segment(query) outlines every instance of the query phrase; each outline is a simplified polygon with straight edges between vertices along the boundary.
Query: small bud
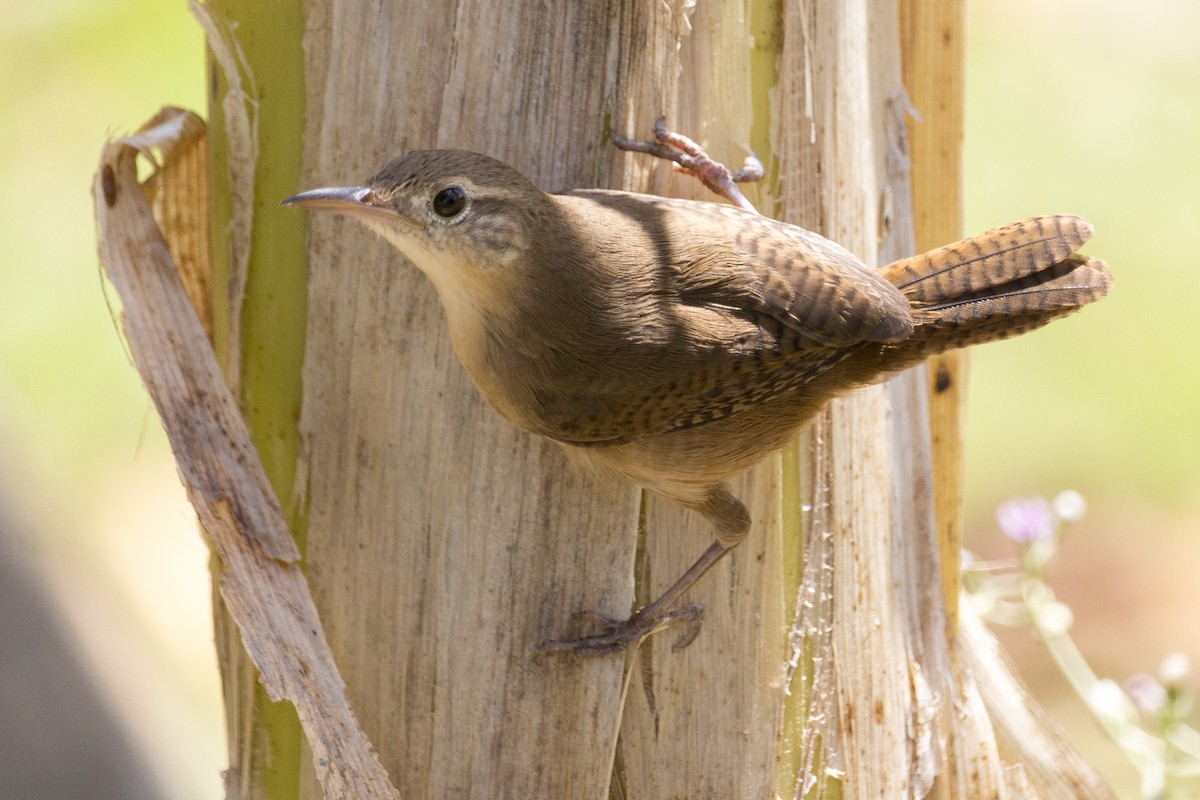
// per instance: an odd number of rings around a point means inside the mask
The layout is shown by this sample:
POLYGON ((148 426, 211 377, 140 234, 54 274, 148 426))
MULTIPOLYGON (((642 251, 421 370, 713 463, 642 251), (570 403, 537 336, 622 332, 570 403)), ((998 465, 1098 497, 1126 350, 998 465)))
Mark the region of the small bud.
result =
POLYGON ((1086 700, 1095 713, 1112 720, 1132 721, 1136 715, 1136 710, 1128 697, 1117 683, 1110 679, 1099 679, 1088 689, 1086 700))
POLYGON ((1053 502, 1054 511, 1062 522, 1074 522, 1081 518, 1086 511, 1086 502, 1084 498, 1079 492, 1072 490, 1064 490, 1056 495, 1053 502))
POLYGON ((1037 622, 1043 636, 1051 637, 1065 635, 1073 623, 1073 613, 1068 605, 1057 601, 1044 604, 1037 612, 1037 622))
POLYGON ((1186 680, 1190 672, 1190 660, 1186 654, 1177 652, 1169 655, 1163 660, 1159 668, 1159 677, 1166 686, 1178 686, 1186 680))

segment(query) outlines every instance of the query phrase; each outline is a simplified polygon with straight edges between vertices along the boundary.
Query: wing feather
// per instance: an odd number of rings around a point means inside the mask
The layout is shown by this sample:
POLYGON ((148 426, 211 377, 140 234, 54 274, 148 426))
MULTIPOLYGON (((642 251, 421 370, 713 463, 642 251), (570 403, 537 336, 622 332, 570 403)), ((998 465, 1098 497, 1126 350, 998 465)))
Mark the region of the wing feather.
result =
MULTIPOLYGON (((724 205, 589 189, 558 196, 567 205, 594 216, 596 207, 628 217, 622 224, 606 226, 614 232, 639 228, 646 243, 644 261, 634 266, 638 293, 653 293, 655 303, 638 322, 652 332, 629 330, 626 340, 650 341, 648 359, 632 381, 628 363, 643 363, 634 357, 611 360, 620 370, 547 387, 537 393, 544 423, 537 432, 571 444, 611 444, 706 424, 796 390, 856 350, 859 343, 900 341, 912 334, 913 320, 908 301, 893 286, 839 245, 805 230, 724 205)), ((644 303, 645 297, 629 297, 629 303, 644 303)))

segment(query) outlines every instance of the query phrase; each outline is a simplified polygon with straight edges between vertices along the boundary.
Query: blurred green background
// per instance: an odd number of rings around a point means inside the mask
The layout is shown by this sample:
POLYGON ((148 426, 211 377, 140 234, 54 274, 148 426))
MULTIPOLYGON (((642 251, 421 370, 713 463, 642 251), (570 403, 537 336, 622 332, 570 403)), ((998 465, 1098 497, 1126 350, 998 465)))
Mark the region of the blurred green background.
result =
MULTIPOLYGON (((992 509, 1009 495, 1078 490, 1089 500, 1089 512, 1067 537, 1049 581, 1075 613, 1074 637, 1100 675, 1122 681, 1135 671, 1154 673, 1165 654, 1178 649, 1200 667, 1200 351, 1191 331, 1200 275, 1191 237, 1200 215, 1200 5, 1192 0, 1100 0, 971 0, 966 133, 966 227, 973 231, 1033 213, 1068 211, 1090 218, 1098 231, 1085 251, 1107 259, 1117 279, 1111 297, 1084 313, 1029 336, 976 349, 970 389, 966 474, 968 547, 989 558, 1011 556, 1012 550, 998 535, 992 509)), ((1073 739, 1126 797, 1138 797, 1132 772, 1058 677, 1043 649, 1026 630, 1011 630, 1001 636, 1022 675, 1066 725, 1073 739)))
MULTIPOLYGON (((969 546, 988 557, 1011 554, 997 534, 991 509, 1010 495, 1078 489, 1090 500, 1089 513, 1067 541, 1051 580, 1076 613, 1076 635, 1100 672, 1120 680, 1135 671, 1152 671, 1167 652, 1181 649, 1200 664, 1200 580, 1200 357, 1189 326, 1200 283, 1190 238, 1200 219, 1200 10, 1194 0, 973 0, 970 10, 966 169, 967 227, 971 232, 1036 213, 1071 211, 1091 218, 1099 231, 1087 251, 1108 259, 1118 279, 1112 297, 1088 312, 1029 337, 977 350, 972 365, 967 474, 969 546)), ((170 796, 181 799, 219 797, 223 725, 211 643, 206 559, 156 418, 124 351, 102 289, 96 260, 89 185, 104 139, 135 127, 165 103, 204 110, 203 39, 181 0, 48 0, 37 5, 1 0, 0 13, 0 238, 5 256, 0 278, 0 511, 25 524, 15 546, 36 561, 104 695, 127 721, 133 742, 150 758, 170 796)), ((1085 751, 1132 797, 1135 784, 1058 681, 1028 633, 1005 635, 1028 680, 1070 726, 1085 751)))

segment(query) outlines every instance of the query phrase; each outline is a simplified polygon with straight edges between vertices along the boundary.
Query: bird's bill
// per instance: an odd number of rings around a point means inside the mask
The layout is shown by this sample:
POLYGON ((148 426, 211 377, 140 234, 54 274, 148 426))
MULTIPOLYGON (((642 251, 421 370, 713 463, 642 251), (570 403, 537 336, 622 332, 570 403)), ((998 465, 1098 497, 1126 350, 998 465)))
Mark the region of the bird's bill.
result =
POLYGON ((356 186, 354 187, 334 187, 320 188, 299 193, 282 200, 280 205, 301 207, 312 210, 327 210, 337 212, 350 212, 355 209, 369 204, 371 192, 368 187, 356 186))
POLYGON ((364 219, 383 219, 406 222, 413 225, 419 224, 390 207, 374 203, 374 192, 367 186, 320 188, 299 193, 281 201, 281 205, 303 208, 310 211, 327 211, 364 219))

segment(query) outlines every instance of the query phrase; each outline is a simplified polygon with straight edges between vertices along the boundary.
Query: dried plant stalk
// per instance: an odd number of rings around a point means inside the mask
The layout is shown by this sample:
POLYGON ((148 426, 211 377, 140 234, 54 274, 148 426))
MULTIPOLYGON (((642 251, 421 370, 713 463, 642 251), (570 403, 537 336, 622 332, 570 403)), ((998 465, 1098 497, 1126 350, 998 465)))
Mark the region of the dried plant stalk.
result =
POLYGON ((399 798, 351 712, 298 560, 299 556, 232 395, 227 388, 201 321, 187 294, 143 188, 137 181, 136 159, 139 152, 163 154, 156 180, 169 183, 175 165, 170 158, 203 122, 188 112, 168 110, 135 136, 107 143, 93 184, 101 260, 124 305, 123 326, 136 365, 167 431, 181 476, 211 548, 220 563, 219 587, 270 697, 294 702, 307 734, 325 797, 399 798))

